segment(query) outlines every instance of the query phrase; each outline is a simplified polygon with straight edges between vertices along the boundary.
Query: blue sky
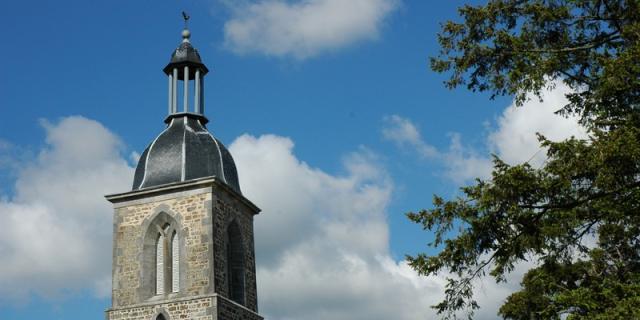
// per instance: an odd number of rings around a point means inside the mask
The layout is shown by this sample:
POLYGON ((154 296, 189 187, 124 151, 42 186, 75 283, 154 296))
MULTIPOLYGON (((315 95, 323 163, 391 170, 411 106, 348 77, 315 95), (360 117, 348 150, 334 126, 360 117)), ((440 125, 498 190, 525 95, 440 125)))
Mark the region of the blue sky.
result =
MULTIPOLYGON (((32 181, 52 184, 53 190, 59 181, 44 179, 45 173, 65 171, 50 164, 59 160, 61 168, 75 167, 74 161, 92 163, 82 154, 66 158, 60 152, 74 139, 95 139, 106 151, 100 161, 118 164, 123 177, 109 186, 123 186, 127 192, 133 159, 163 129, 166 112, 166 78, 161 71, 180 39, 182 9, 191 13, 192 42, 211 71, 206 78, 206 114, 212 122, 207 127, 233 151, 240 168, 260 168, 261 163, 242 160, 246 156, 262 159, 255 151, 271 152, 291 163, 288 174, 322 180, 324 194, 354 195, 354 199, 375 203, 376 216, 361 215, 389 233, 371 253, 357 245, 344 244, 344 249, 385 275, 400 274, 423 293, 432 285, 416 278, 402 263, 404 255, 424 251, 430 235, 406 220, 404 213, 429 206, 432 195, 456 196, 459 184, 486 173, 490 151, 517 162, 536 156, 537 147, 531 133, 546 129, 554 137, 581 133, 571 121, 551 122, 553 107, 559 107, 564 87, 548 94, 550 103, 530 102, 531 114, 517 113, 508 96, 491 101, 487 95, 445 88, 442 83, 445 77, 428 70, 428 57, 438 53, 436 34, 442 21, 456 18, 456 8, 468 1, 363 0, 360 12, 336 0, 283 1, 146 1, 10 1, 0 13, 4 47, 0 56, 5 61, 0 82, 0 215, 15 214, 30 206, 42 205, 54 220, 66 221, 63 204, 50 205, 44 197, 28 195, 32 181), (355 184, 351 189, 330 189, 341 181, 355 184), (323 25, 310 25, 311 19, 319 19, 323 25)), ((0 313, 2 319, 99 319, 111 302, 107 295, 96 294, 92 284, 75 283, 71 273, 87 271, 68 269, 64 263, 50 276, 62 279, 45 286, 15 279, 30 279, 29 270, 0 280, 0 313), (11 293, 10 286, 24 286, 20 294, 11 293)), ((268 290, 293 294, 299 289, 277 287, 276 271, 285 266, 270 265, 269 259, 286 248, 275 244, 265 250, 263 273, 260 307, 271 319, 312 318, 323 312, 321 302, 308 314, 273 301, 268 290)), ((244 186, 263 208, 287 207, 287 196, 264 195, 258 187, 244 186), (269 202, 281 196, 283 202, 269 202)), ((22 259, 15 241, 31 241, 18 235, 14 238, 0 237, 0 253, 11 251, 10 257, 22 259)), ((264 171, 247 169, 239 172, 241 180, 263 186, 257 177, 264 171)), ((347 306, 333 307, 327 301, 326 308, 340 310, 333 318, 359 318, 347 306)), ((277 229, 269 224, 269 210, 258 220, 266 234, 277 229)), ((318 210, 318 199, 293 208, 308 208, 309 215, 318 210)), ((411 295, 416 293, 391 281, 390 288, 411 295)), ((108 264, 110 246, 89 248, 100 251, 108 264)), ((362 314, 362 319, 384 318, 385 309, 376 314, 362 314)), ((427 315, 429 303, 437 293, 420 300, 427 315)), ((356 303, 373 304, 378 300, 362 298, 356 303)), ((358 228, 358 221, 348 221, 346 227, 358 228)), ((349 215, 349 205, 335 211, 349 215)), ((88 202, 96 203, 107 202, 97 196, 88 202)), ((337 222, 350 220, 329 216, 337 222)), ((416 318, 409 313, 399 318, 416 318)), ((307 216, 295 216, 302 222, 307 216)))

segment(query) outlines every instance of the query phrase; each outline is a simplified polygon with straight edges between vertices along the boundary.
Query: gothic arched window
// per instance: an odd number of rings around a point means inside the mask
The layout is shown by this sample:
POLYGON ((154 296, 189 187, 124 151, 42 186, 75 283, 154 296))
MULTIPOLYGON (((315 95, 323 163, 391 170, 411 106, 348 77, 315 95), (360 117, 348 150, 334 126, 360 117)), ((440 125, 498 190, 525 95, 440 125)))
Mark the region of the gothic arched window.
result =
POLYGON ((226 249, 227 253, 227 280, 229 296, 230 299, 240 304, 244 305, 245 301, 245 277, 244 254, 244 249, 241 232, 238 224, 235 220, 228 226, 226 235, 227 243, 226 249))
POLYGON ((148 226, 144 242, 143 255, 143 282, 142 289, 147 298, 164 295, 170 293, 176 293, 180 291, 180 240, 178 230, 177 223, 172 217, 162 211, 148 226))

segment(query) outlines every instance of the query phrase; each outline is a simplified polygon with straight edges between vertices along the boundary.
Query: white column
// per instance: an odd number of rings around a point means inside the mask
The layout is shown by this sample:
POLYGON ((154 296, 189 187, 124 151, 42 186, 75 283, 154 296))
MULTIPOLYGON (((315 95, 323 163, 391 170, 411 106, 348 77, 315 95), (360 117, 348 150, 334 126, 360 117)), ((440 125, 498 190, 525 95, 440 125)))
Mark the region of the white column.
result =
POLYGON ((204 76, 202 76, 200 80, 200 90, 201 92, 199 97, 200 101, 200 113, 204 115, 205 111, 204 98, 204 76))
POLYGON ((172 101, 173 77, 172 75, 169 75, 168 78, 169 79, 168 84, 168 111, 169 115, 173 113, 172 101))
POLYGON ((178 72, 177 68, 174 68, 173 71, 173 75, 172 102, 172 106, 173 112, 171 113, 177 113, 177 86, 178 72))
POLYGON ((179 292, 179 287, 180 279, 179 281, 180 267, 180 260, 179 255, 180 257, 179 246, 179 239, 177 233, 174 232, 172 239, 172 292, 179 292))
POLYGON ((183 102, 183 110, 184 112, 188 112, 188 92, 189 74, 189 70, 188 66, 184 66, 184 77, 183 102))
POLYGON ((196 69, 194 83, 195 81, 195 92, 194 97, 195 113, 199 114, 203 114, 202 113, 200 109, 200 81, 200 69, 196 69))
POLYGON ((160 295, 164 294, 164 268, 165 270, 164 263, 165 258, 164 251, 165 253, 164 242, 164 235, 160 234, 157 240, 156 249, 156 295, 160 295))

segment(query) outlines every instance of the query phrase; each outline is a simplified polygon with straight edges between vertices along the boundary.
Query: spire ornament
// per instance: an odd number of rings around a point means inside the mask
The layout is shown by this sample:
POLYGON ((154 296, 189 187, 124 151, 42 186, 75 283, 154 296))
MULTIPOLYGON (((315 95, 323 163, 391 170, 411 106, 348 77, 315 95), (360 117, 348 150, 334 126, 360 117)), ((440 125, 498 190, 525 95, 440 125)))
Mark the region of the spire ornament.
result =
POLYGON ((184 20, 184 25, 185 23, 184 29, 182 32, 183 42, 189 42, 189 39, 191 34, 188 28, 188 21, 190 18, 190 16, 184 11, 182 11, 182 15, 184 20))
POLYGON ((190 16, 184 11, 182 11, 182 15, 184 20, 185 26, 185 27, 183 28, 188 29, 188 21, 190 18, 190 16))

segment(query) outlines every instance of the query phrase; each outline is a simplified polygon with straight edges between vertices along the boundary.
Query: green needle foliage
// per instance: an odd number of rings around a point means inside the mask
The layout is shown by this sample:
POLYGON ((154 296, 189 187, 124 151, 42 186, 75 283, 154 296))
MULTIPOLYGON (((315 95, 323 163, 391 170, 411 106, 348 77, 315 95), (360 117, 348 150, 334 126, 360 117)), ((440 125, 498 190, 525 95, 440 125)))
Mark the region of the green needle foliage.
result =
POLYGON ((488 92, 494 96, 513 95, 519 105, 532 93, 538 95, 556 81, 562 81, 572 88, 567 105, 557 107, 560 115, 577 115, 590 134, 587 140, 571 139, 555 142, 539 136, 540 143, 547 151, 547 159, 541 168, 534 168, 528 164, 508 165, 495 156, 492 177, 462 188, 462 196, 449 201, 435 195, 431 209, 408 213, 410 219, 435 235, 429 246, 443 249, 435 256, 420 254, 408 257, 411 266, 424 276, 446 271, 453 274, 446 287, 445 299, 434 307, 443 318, 451 319, 465 311, 470 319, 478 305, 473 298, 473 280, 489 274, 500 283, 518 262, 528 261, 532 266, 521 281, 522 289, 508 297, 498 314, 507 319, 640 319, 640 0, 491 0, 480 6, 464 6, 458 10, 463 22, 445 22, 439 35, 440 55, 431 59, 432 70, 451 75, 445 83, 450 88, 464 86, 473 91, 488 92))

